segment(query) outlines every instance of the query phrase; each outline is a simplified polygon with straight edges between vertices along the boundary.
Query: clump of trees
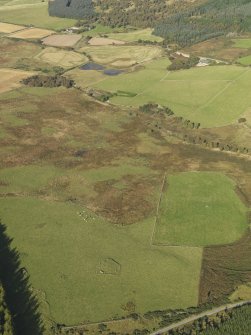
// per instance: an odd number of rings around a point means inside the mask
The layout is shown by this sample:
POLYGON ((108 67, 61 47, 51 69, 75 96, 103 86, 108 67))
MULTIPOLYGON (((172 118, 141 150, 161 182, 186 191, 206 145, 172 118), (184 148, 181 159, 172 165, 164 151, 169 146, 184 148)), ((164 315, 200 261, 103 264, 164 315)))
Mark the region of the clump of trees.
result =
POLYGON ((173 62, 168 66, 168 70, 173 71, 183 69, 187 69, 191 68, 195 66, 199 63, 200 59, 199 57, 193 56, 189 57, 179 56, 176 57, 170 56, 170 60, 173 62))
POLYGON ((70 88, 74 87, 75 83, 73 80, 64 77, 59 75, 50 76, 42 75, 36 75, 26 78, 21 81, 22 83, 28 86, 35 87, 48 87, 50 88, 64 86, 62 87, 70 88))
POLYGON ((160 104, 153 103, 149 103, 139 107, 139 111, 145 113, 153 114, 156 113, 163 113, 169 116, 174 115, 174 113, 169 107, 158 105, 160 104))

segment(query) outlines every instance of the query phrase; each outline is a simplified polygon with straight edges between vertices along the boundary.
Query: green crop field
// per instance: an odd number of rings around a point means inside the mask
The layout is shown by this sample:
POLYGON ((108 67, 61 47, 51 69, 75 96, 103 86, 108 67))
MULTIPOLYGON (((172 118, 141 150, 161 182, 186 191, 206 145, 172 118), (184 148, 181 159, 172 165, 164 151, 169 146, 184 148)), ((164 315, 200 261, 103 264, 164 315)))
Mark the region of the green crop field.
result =
POLYGON ((154 244, 175 245, 204 246, 211 245, 232 243, 240 238, 248 228, 247 215, 247 209, 238 197, 234 190, 235 184, 228 178, 222 174, 209 172, 190 172, 169 176, 166 182, 165 188, 163 192, 158 215, 155 228, 154 244))
POLYGON ((251 65, 251 55, 247 56, 246 56, 238 59, 238 62, 243 65, 248 65, 246 66, 251 65))
POLYGON ((70 324, 74 324, 89 320, 94 321, 99 321, 110 318, 116 315, 121 316, 131 311, 144 312, 155 309, 188 307, 197 304, 202 249, 171 248, 161 247, 151 248, 150 243, 153 221, 152 219, 130 226, 123 227, 110 224, 101 219, 83 207, 59 202, 52 202, 28 197, 16 199, 0 199, 0 213, 3 223, 7 224, 9 233, 14 239, 14 245, 22 255, 22 262, 30 275, 31 284, 39 291, 45 292, 51 315, 58 322, 70 324), (120 273, 115 275, 103 273, 100 268, 100 264, 110 258, 120 265, 120 273), (79 214, 84 212, 88 218, 86 219, 79 214))
POLYGON ((108 37, 114 39, 121 40, 127 42, 137 42, 138 40, 156 42, 160 42, 164 39, 160 37, 153 35, 152 32, 153 30, 149 28, 141 30, 137 30, 123 33, 112 33, 108 34, 108 37))
POLYGON ((234 44, 234 47, 239 48, 247 49, 251 48, 251 41, 250 37, 249 39, 242 38, 244 39, 237 39, 233 40, 234 44))
POLYGON ((167 59, 161 59, 152 62, 145 66, 145 69, 111 78, 110 77, 98 83, 94 86, 100 89, 116 93, 118 91, 125 91, 137 94, 133 97, 114 96, 111 100, 111 102, 118 105, 137 106, 150 102, 156 102, 171 107, 176 114, 197 122, 201 123, 202 127, 209 127, 226 125, 237 120, 242 113, 245 113, 250 106, 249 89, 251 82, 251 73, 249 69, 236 66, 224 66, 196 68, 174 72, 168 72, 166 69, 169 63, 167 59))
POLYGON ((0 21, 10 23, 24 25, 33 25, 36 27, 45 28, 55 30, 60 30, 72 26, 76 23, 76 20, 53 17, 50 17, 48 13, 48 2, 21 0, 15 2, 11 1, 2 6, 0 0, 0 21))

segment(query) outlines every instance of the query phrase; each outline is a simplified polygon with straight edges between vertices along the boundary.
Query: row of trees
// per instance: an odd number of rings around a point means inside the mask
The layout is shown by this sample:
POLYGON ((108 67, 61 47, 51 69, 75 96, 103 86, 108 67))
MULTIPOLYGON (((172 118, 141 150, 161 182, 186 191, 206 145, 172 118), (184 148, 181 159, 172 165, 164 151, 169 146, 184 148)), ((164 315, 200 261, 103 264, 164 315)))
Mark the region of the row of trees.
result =
POLYGON ((236 145, 222 142, 218 141, 212 141, 206 138, 204 138, 200 136, 192 137, 194 136, 189 136, 185 134, 182 139, 186 142, 194 144, 206 146, 206 147, 214 149, 218 149, 222 151, 234 152, 238 153, 247 154, 249 153, 249 149, 246 147, 239 147, 236 145))
POLYGON ((206 316, 195 321, 191 324, 178 329, 169 331, 166 335, 220 335, 224 334, 231 335, 235 335, 239 334, 244 335, 249 335, 251 327, 251 305, 246 305, 244 306, 235 308, 231 310, 226 310, 223 312, 211 317, 206 316))

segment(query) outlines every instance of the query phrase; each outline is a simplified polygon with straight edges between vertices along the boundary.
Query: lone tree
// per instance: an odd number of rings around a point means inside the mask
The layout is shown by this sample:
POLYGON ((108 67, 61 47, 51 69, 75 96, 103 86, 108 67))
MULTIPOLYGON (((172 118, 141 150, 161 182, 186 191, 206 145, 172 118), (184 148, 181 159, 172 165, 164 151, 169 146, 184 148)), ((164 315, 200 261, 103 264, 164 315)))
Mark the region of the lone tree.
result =
POLYGON ((93 5, 92 0, 49 0, 49 15, 51 16, 64 17, 78 19, 83 19, 90 18, 95 16, 94 6, 93 5))

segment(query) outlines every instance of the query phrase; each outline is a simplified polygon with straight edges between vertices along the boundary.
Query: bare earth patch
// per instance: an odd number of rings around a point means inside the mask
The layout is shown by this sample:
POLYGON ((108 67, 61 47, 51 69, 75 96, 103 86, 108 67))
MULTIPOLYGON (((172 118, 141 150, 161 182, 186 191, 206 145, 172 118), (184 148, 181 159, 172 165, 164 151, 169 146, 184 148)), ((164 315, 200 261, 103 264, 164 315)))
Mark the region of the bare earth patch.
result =
POLYGON ((10 37, 24 39, 40 39, 50 35, 54 34, 54 31, 44 29, 34 28, 29 28, 31 29, 26 29, 19 32, 17 32, 11 35, 10 37))
POLYGON ((26 27, 22 26, 11 24, 0 22, 0 32, 3 33, 7 33, 7 34, 15 32, 21 30, 25 28, 26 27))
POLYGON ((82 37, 81 35, 75 34, 68 35, 64 34, 59 35, 54 34, 56 35, 45 37, 47 38, 43 39, 43 44, 50 46, 65 47, 73 47, 82 37))
POLYGON ((21 80, 34 74, 34 73, 26 71, 17 70, 11 69, 0 69, 0 93, 2 93, 18 87, 21 86, 20 82, 21 80))
POLYGON ((91 39, 90 39, 88 43, 93 46, 108 45, 124 45, 125 43, 124 41, 116 40, 117 39, 103 38, 99 37, 95 37, 91 39))

